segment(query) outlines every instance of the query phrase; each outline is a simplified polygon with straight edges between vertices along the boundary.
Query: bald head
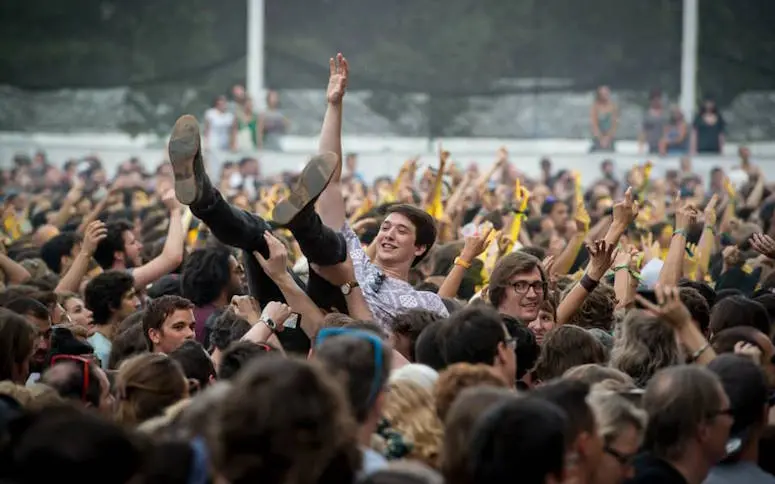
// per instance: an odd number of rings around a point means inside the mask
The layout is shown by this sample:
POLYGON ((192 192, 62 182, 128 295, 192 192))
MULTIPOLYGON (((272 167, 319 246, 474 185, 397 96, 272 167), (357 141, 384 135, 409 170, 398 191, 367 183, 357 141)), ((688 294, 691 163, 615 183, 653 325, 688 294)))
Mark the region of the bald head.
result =
POLYGON ((38 247, 43 246, 47 242, 60 233, 59 229, 52 225, 48 224, 44 224, 37 229, 34 234, 32 238, 33 244, 38 247))

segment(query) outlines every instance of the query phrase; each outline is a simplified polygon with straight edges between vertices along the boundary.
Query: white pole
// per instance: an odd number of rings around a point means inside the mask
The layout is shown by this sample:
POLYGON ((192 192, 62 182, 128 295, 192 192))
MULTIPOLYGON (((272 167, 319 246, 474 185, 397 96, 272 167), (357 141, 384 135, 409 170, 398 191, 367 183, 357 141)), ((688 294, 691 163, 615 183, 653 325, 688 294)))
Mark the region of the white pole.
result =
POLYGON ((680 105, 682 111, 687 121, 691 122, 693 112, 697 101, 696 96, 697 60, 698 55, 699 7, 699 0, 683 0, 682 56, 681 65, 681 82, 680 105))
POLYGON ((247 84, 246 88, 248 93, 254 100, 254 106, 258 109, 263 109, 265 101, 264 68, 264 25, 265 19, 264 0, 247 0, 247 84))

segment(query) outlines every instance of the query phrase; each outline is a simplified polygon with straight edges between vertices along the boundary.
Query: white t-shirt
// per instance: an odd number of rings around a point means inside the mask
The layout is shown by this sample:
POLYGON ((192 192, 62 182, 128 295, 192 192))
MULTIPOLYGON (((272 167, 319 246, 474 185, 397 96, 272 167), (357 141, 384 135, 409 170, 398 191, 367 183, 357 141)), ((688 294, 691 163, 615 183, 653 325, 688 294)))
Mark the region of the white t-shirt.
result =
POLYGON ((229 112, 222 112, 214 108, 209 108, 205 114, 205 118, 209 126, 209 133, 207 133, 209 140, 209 144, 208 148, 212 150, 230 150, 230 134, 235 121, 235 117, 233 113, 229 112))

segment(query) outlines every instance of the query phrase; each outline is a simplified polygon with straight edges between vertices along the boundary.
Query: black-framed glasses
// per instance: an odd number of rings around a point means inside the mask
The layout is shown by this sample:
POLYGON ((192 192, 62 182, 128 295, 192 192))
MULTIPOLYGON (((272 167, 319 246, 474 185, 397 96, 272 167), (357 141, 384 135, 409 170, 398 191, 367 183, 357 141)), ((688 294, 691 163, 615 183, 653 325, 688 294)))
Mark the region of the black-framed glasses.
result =
POLYGON ((527 293, 532 288, 535 293, 540 295, 545 293, 548 289, 548 283, 541 281, 535 281, 531 282, 525 281, 517 281, 510 284, 514 289, 516 293, 521 295, 527 293))
POLYGON ((381 376, 383 365, 383 341, 375 335, 366 331, 348 328, 325 328, 319 331, 316 339, 315 346, 322 344, 325 340, 340 335, 351 336, 368 341, 373 347, 375 373, 372 380, 372 384, 368 400, 371 404, 376 397, 380 389, 385 384, 381 380, 381 376))
POLYGON ((633 461, 637 454, 625 454, 618 451, 607 445, 603 449, 605 453, 609 454, 611 456, 616 459, 619 464, 623 466, 628 466, 632 465, 633 461))

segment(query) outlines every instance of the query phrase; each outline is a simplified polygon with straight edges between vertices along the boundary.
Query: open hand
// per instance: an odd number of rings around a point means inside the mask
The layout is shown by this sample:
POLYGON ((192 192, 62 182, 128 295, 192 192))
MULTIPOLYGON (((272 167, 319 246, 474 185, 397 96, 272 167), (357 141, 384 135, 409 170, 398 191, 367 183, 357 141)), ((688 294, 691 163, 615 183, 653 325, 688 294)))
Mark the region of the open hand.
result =
POLYGON ((327 99, 330 104, 337 105, 341 104, 344 95, 347 87, 349 71, 349 66, 345 57, 339 52, 336 57, 329 59, 330 76, 327 91, 327 99))
POLYGON ((587 269, 587 274, 592 280, 599 281, 606 273, 618 255, 618 250, 615 244, 608 245, 604 240, 599 240, 587 245, 590 259, 589 265, 587 269))
POLYGON ((286 246, 281 242, 268 231, 264 231, 264 238, 269 249, 269 258, 265 259, 258 251, 253 253, 259 264, 267 275, 274 280, 287 274, 288 264, 288 256, 286 246))
POLYGON ((752 246, 755 251, 771 259, 775 259, 775 239, 765 234, 757 233, 759 234, 753 234, 750 240, 752 246))
POLYGON ((636 295, 636 299, 647 311, 671 325, 675 329, 681 329, 687 325, 692 324, 691 314, 683 303, 680 298, 679 288, 674 286, 663 286, 658 283, 655 287, 655 292, 657 303, 656 305, 639 295, 636 295))
POLYGON ((90 256, 94 254, 98 245, 107 235, 107 226, 102 222, 98 220, 92 222, 86 227, 82 244, 81 245, 81 250, 90 256))

